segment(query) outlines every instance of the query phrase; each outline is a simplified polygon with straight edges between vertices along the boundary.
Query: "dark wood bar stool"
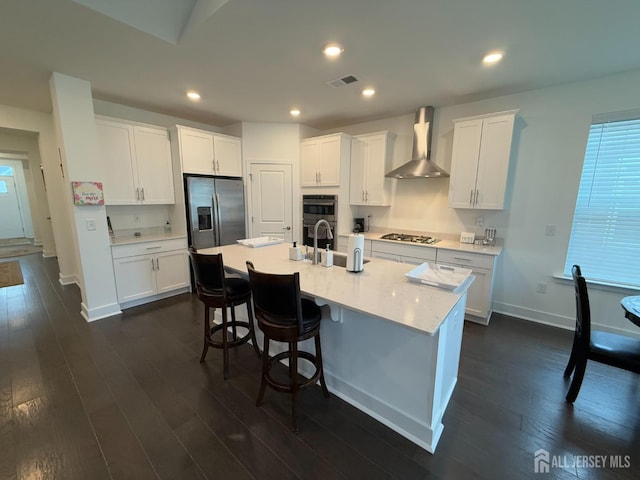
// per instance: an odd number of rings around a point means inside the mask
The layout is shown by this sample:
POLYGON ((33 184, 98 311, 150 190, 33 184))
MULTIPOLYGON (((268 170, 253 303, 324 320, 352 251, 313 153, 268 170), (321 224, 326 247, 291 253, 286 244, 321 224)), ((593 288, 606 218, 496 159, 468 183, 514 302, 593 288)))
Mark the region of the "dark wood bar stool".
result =
POLYGON ((259 327, 264 334, 263 360, 261 382, 256 405, 259 406, 262 402, 267 385, 277 391, 290 393, 292 397, 292 423, 294 432, 298 432, 297 417, 297 399, 299 390, 314 385, 319 379, 325 398, 330 396, 325 382, 323 370, 320 336, 321 310, 314 302, 301 298, 300 290, 299 273, 289 274, 270 274, 256 271, 252 262, 246 261, 254 302, 255 314, 259 327), (271 374, 271 369, 275 363, 285 358, 289 359, 289 383, 282 383, 275 380, 271 374), (307 360, 315 367, 315 373, 308 379, 300 382, 298 374, 298 362, 300 358, 307 360), (288 350, 269 358, 269 346, 270 340, 288 343, 288 350), (315 354, 298 350, 298 342, 314 337, 315 345, 315 354))
POLYGON ((260 355, 255 335, 251 305, 251 291, 249 282, 245 279, 225 276, 222 254, 199 254, 193 247, 188 251, 193 269, 198 297, 205 305, 204 328, 204 344, 200 362, 205 360, 209 347, 219 348, 223 349, 223 371, 225 380, 229 377, 229 349, 244 344, 250 339, 258 356, 260 355), (248 322, 236 320, 235 307, 243 304, 247 304, 248 322), (211 326, 210 317, 210 311, 212 309, 220 308, 222 315, 222 323, 211 326), (247 333, 242 336, 238 336, 237 327, 247 328, 247 333), (227 308, 231 308, 231 321, 229 322, 227 316, 227 308), (213 338, 217 332, 221 332, 219 340, 213 338), (231 327, 231 339, 229 339, 229 327, 231 327))

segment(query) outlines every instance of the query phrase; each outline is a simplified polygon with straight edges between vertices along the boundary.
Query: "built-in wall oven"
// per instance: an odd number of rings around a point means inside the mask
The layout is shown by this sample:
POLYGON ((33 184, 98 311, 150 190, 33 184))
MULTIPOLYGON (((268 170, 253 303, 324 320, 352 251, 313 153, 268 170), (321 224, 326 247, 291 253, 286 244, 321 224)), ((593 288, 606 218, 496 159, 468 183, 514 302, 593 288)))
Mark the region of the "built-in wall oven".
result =
POLYGON ((302 245, 314 246, 314 228, 317 221, 324 218, 329 224, 334 237, 333 240, 327 238, 327 233, 325 228, 320 228, 318 236, 318 246, 324 248, 329 244, 334 250, 337 240, 337 230, 336 232, 338 207, 336 195, 303 195, 303 214, 302 245))

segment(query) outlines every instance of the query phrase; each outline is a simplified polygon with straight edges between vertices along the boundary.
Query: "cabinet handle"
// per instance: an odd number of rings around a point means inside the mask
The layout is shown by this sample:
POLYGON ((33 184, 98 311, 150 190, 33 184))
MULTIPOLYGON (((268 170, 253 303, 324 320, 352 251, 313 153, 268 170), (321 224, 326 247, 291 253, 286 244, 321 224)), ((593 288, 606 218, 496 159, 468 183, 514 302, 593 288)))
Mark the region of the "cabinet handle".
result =
POLYGON ((220 168, 219 165, 219 160, 216 160, 216 169, 219 173, 220 168))
POLYGON ((470 191, 470 198, 469 202, 470 206, 473 206, 473 197, 474 191, 472 188, 470 191))
POLYGON ((459 257, 452 257, 456 260, 458 260, 468 262, 472 262, 472 259, 459 257))
POLYGON ((156 267, 158 268, 156 268, 159 272, 160 268, 159 263, 159 258, 156 258, 156 267))
POLYGON ((478 200, 478 195, 479 191, 477 190, 476 189, 475 194, 474 206, 477 206, 478 200))
POLYGON ((364 202, 365 197, 365 193, 363 189, 362 194, 362 201, 364 202))
POLYGON ((144 201, 145 199, 144 188, 141 188, 141 197, 143 198, 140 198, 144 201))
POLYGON ((368 191, 366 191, 365 196, 365 201, 368 202, 368 191))
POLYGON ((139 197, 139 188, 136 188, 136 200, 137 200, 141 199, 139 197))
POLYGON ((320 185, 321 181, 321 172, 318 172, 318 182, 320 185))
POLYGON ((156 246, 146 247, 147 250, 158 249, 158 248, 162 248, 161 244, 156 246))
POLYGON ((154 260, 152 257, 151 260, 152 271, 155 271, 155 267, 154 260))
POLYGON ((215 159, 212 159, 212 169, 215 173, 216 167, 215 159))

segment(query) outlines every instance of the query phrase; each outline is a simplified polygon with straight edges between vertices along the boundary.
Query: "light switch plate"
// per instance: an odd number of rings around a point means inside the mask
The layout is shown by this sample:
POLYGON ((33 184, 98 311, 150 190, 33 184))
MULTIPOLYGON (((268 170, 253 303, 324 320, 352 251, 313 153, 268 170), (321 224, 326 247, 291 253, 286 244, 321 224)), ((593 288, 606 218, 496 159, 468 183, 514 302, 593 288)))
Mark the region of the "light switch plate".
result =
POLYGON ((461 232, 460 241, 460 243, 464 243, 473 244, 475 239, 475 233, 471 232, 461 232))

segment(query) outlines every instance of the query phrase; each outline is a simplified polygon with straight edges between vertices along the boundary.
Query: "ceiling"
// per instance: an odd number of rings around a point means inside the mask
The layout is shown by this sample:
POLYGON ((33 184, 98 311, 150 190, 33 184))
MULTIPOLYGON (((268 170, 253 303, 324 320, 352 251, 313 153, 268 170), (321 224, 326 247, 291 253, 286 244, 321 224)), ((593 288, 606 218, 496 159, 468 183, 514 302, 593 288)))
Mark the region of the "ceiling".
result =
POLYGON ((595 0, 269 0, 2 0, 0 7, 0 104, 47 112, 52 111, 47 79, 55 71, 92 82, 93 97, 222 127, 240 121, 273 122, 299 122, 322 130, 407 113, 422 105, 445 106, 636 69, 640 69, 640 1, 618 0, 614 3, 595 0), (505 59, 493 68, 483 67, 480 58, 493 48, 505 51, 505 59), (320 48, 330 41, 343 44, 344 54, 336 60, 324 59, 320 48), (360 81, 336 89, 326 82, 352 74, 360 81), (197 89, 203 98, 196 104, 184 96, 187 89, 197 89), (366 100, 359 94, 364 86, 374 86, 377 94, 366 100), (292 105, 300 108, 303 114, 295 121, 288 115, 292 105))

